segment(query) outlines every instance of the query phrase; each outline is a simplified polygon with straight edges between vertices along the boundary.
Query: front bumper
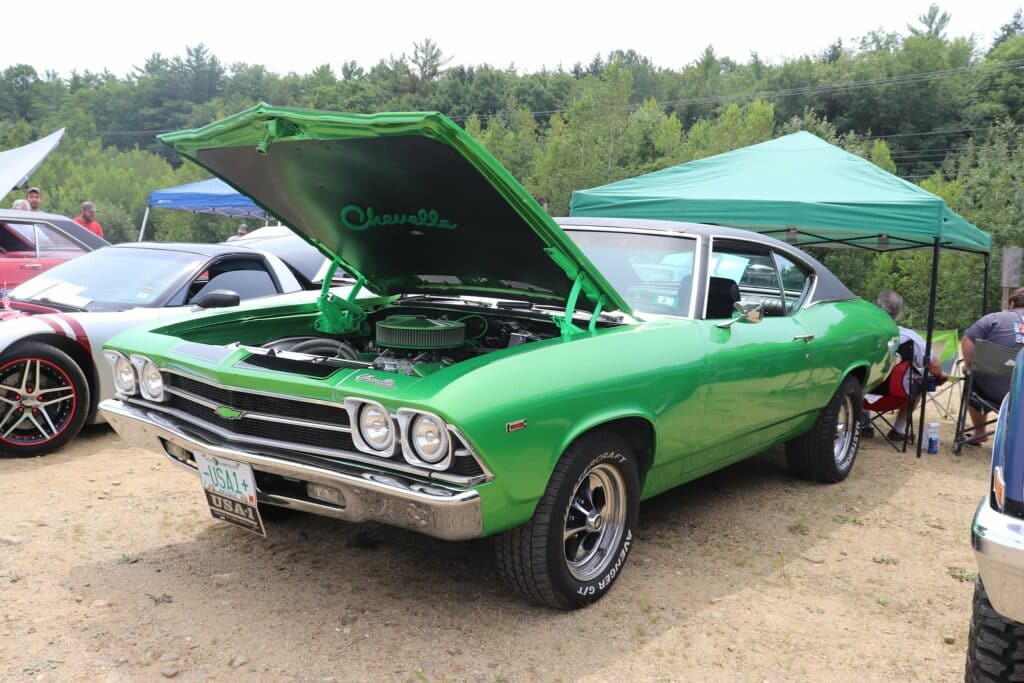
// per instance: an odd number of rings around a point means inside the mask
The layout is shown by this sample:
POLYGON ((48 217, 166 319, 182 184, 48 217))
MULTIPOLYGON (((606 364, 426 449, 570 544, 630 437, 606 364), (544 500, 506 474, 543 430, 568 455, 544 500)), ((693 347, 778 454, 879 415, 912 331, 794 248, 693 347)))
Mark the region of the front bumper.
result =
POLYGON ((996 611, 1005 618, 1017 622, 1024 622, 1024 520, 1002 514, 992 508, 986 496, 979 504, 972 526, 972 541, 980 574, 991 602, 996 611))
POLYGON ((131 445, 161 453, 198 476, 193 460, 181 456, 196 451, 249 464, 255 472, 284 477, 302 484, 300 491, 309 483, 330 487, 341 492, 344 504, 334 504, 316 501, 300 494, 270 493, 260 489, 256 498, 262 503, 295 509, 353 522, 374 521, 415 531, 446 540, 464 540, 481 537, 483 528, 480 495, 474 490, 458 490, 420 481, 400 474, 379 472, 347 463, 332 463, 330 469, 281 459, 231 446, 213 444, 187 431, 160 413, 114 399, 106 399, 98 409, 119 435, 131 445))

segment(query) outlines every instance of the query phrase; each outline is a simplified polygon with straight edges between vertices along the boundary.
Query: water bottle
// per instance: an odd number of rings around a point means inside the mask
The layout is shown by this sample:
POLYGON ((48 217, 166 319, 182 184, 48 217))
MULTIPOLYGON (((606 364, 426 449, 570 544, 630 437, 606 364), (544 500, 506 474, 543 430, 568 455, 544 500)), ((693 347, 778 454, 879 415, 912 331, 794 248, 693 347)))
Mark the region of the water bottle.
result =
POLYGON ((927 437, 927 454, 938 454, 939 436, 939 422, 931 422, 928 424, 927 437))

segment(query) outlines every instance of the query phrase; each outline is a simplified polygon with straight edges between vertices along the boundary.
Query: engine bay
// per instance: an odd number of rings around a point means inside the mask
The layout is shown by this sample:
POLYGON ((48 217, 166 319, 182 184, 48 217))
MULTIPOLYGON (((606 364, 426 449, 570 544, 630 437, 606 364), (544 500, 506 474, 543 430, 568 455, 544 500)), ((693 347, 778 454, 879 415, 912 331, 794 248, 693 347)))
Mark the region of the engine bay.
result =
POLYGON ((325 377, 342 368, 359 368, 422 377, 459 362, 485 354, 555 337, 560 333, 556 324, 545 314, 521 315, 494 309, 455 310, 407 306, 386 308, 369 315, 364 327, 369 329, 369 334, 352 333, 341 335, 310 334, 277 338, 257 346, 245 346, 253 354, 243 362, 251 366, 325 377))

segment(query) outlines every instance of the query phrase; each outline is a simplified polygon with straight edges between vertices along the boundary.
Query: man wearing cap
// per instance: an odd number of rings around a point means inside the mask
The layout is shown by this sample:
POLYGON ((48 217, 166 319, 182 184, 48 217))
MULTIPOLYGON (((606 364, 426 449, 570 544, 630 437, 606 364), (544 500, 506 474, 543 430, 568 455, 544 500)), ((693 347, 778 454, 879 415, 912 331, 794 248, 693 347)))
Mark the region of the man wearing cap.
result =
POLYGON ((232 241, 246 236, 249 230, 247 224, 242 223, 238 227, 235 235, 228 237, 226 241, 232 241))
POLYGON ((36 187, 31 187, 27 190, 25 199, 27 200, 32 211, 39 211, 41 203, 41 191, 36 187))
POLYGON ((95 219, 97 209, 92 201, 85 201, 80 204, 80 215, 74 218, 73 221, 89 230, 103 239, 104 235, 101 225, 95 219))

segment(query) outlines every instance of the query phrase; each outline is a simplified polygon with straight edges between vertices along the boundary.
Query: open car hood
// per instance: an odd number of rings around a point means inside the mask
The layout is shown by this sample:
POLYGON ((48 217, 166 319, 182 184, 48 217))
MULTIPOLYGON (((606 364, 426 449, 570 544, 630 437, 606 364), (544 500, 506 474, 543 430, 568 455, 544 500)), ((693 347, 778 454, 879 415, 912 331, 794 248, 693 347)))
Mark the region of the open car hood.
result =
POLYGON ((619 310, 629 314, 631 309, 532 197, 484 148, 444 115, 437 113, 389 113, 362 115, 272 107, 263 104, 202 128, 161 135, 160 140, 214 173, 295 230, 352 275, 365 277, 366 285, 379 295, 412 293, 491 296, 587 309, 619 310))

